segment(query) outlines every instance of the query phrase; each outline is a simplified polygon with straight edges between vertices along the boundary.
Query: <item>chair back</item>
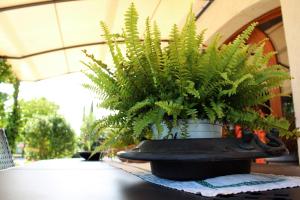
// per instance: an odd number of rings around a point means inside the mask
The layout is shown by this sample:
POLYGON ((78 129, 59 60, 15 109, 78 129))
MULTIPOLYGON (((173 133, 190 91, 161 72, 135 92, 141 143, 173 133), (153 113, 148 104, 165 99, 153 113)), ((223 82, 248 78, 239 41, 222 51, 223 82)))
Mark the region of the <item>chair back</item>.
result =
POLYGON ((5 133, 4 129, 0 128, 0 170, 15 166, 14 165, 14 161, 13 163, 12 155, 10 151, 7 139, 5 133))

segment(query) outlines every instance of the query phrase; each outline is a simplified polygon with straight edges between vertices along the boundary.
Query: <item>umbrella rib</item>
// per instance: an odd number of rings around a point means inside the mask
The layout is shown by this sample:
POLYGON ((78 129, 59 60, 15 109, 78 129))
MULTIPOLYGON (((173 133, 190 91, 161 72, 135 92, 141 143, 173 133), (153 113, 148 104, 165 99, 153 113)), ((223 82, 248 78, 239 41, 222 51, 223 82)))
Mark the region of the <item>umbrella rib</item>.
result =
MULTIPOLYGON (((56 3, 53 4, 54 7, 56 20, 58 28, 61 44, 64 49, 65 47, 65 43, 64 41, 62 29, 59 16, 57 8, 56 3)), ((67 68, 67 72, 71 71, 70 70, 70 67, 66 51, 66 49, 63 50, 63 51, 66 64, 67 68)))
MULTIPOLYGON (((0 55, 0 58, 11 59, 22 59, 31 57, 36 56, 53 52, 70 49, 82 47, 92 46, 97 45, 105 45, 108 43, 105 41, 99 41, 101 42, 96 42, 80 44, 63 47, 51 49, 43 51, 33 53, 21 56, 14 56, 4 55, 0 55)), ((161 42, 167 42, 170 40, 168 39, 162 39, 161 42)), ((120 43, 124 43, 124 40, 118 40, 115 42, 120 43)), ((143 41, 143 39, 140 40, 143 41)))
POLYGON ((0 12, 2 12, 12 10, 20 9, 30 7, 45 5, 57 3, 71 2, 74 1, 82 1, 80 0, 54 0, 50 1, 45 1, 35 2, 23 4, 16 5, 4 7, 0 8, 0 12))

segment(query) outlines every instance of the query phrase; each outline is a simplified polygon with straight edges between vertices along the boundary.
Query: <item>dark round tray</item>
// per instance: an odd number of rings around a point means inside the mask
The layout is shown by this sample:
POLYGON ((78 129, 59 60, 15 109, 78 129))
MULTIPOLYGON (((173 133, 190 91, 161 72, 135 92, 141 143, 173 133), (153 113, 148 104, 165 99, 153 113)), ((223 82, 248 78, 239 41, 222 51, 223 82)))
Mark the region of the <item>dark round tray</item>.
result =
POLYGON ((151 165, 151 170, 153 174, 164 178, 180 180, 187 180, 202 179, 224 175, 233 174, 250 173, 251 159, 279 156, 287 152, 287 150, 282 142, 277 138, 267 134, 269 141, 268 145, 263 143, 255 136, 251 136, 251 138, 244 138, 240 139, 232 138, 189 139, 155 140, 147 140, 142 142, 135 148, 129 151, 117 153, 120 158, 132 160, 141 160, 150 161, 151 165))

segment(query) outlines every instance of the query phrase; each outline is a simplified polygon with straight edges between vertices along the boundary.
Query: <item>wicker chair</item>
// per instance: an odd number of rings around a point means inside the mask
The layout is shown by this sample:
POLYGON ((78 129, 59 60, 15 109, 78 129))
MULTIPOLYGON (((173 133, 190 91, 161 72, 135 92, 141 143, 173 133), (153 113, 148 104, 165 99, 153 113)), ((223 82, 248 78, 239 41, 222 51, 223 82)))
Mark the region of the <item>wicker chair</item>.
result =
POLYGON ((4 129, 0 128, 0 170, 15 166, 14 165, 14 161, 13 163, 12 155, 9 148, 7 139, 5 133, 4 129))

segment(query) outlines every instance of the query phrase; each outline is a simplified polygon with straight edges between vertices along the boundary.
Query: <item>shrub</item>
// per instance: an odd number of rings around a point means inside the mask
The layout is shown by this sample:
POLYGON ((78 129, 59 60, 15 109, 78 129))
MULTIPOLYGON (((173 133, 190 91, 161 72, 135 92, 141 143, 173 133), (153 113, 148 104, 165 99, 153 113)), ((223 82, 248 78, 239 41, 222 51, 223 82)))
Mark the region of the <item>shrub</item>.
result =
POLYGON ((68 157, 74 154, 75 146, 75 135, 69 126, 61 116, 54 115, 50 116, 39 116, 37 115, 27 122, 25 127, 26 141, 26 157, 31 160, 35 160, 57 158, 68 157))

